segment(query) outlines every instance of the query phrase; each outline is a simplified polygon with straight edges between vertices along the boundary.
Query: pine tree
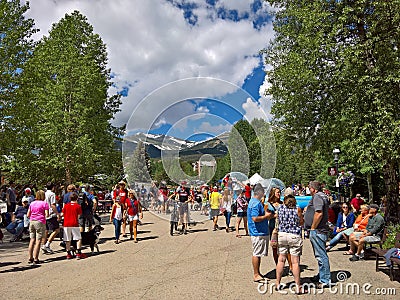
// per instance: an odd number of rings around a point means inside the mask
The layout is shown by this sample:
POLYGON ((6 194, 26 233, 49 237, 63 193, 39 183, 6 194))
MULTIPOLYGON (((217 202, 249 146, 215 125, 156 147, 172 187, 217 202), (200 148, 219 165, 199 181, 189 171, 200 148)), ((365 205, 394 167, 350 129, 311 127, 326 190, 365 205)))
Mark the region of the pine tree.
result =
POLYGON ((149 170, 149 158, 147 154, 146 156, 146 151, 144 143, 140 141, 137 145, 135 150, 130 158, 126 159, 126 172, 128 176, 128 181, 130 185, 133 185, 135 182, 146 183, 152 182, 151 181, 149 170))

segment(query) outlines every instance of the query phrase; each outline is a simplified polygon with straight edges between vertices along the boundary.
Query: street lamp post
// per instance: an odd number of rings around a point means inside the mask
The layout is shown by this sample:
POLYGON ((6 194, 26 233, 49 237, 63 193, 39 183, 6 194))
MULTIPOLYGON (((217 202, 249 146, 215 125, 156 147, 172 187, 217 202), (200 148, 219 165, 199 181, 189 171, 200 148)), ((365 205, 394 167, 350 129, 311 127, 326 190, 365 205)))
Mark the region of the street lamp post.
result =
POLYGON ((336 166, 336 176, 337 174, 336 182, 336 186, 338 190, 338 199, 340 202, 340 191, 339 174, 339 159, 340 149, 336 148, 333 151, 334 159, 336 166))

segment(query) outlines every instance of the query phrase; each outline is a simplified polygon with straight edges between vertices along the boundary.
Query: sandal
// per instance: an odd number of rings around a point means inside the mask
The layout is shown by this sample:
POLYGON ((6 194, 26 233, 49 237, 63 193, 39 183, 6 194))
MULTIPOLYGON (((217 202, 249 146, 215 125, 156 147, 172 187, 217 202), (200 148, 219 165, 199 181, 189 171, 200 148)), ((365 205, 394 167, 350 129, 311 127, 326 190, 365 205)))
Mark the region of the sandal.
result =
POLYGON ((344 251, 343 255, 354 255, 354 253, 350 250, 345 252, 344 251))
POLYGON ((301 295, 308 294, 308 290, 307 289, 299 288, 299 289, 296 293, 296 295, 301 295))
POLYGON ((33 259, 29 259, 28 262, 29 265, 33 265, 34 263, 34 259, 32 258, 33 259))

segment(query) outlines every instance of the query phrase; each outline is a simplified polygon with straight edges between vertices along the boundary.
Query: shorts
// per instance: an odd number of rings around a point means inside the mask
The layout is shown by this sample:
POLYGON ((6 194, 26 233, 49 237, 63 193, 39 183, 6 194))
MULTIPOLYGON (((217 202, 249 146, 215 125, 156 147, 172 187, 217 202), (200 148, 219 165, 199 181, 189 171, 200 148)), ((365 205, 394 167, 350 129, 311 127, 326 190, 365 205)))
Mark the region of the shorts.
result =
POLYGON ((354 232, 354 228, 352 227, 350 228, 349 228, 343 231, 343 234, 347 236, 348 236, 352 233, 354 232))
POLYGON ((247 217, 247 212, 243 211, 241 212, 237 212, 237 217, 244 218, 242 217, 247 217))
POLYGON ((59 221, 58 223, 57 217, 52 217, 46 220, 46 230, 50 231, 54 231, 58 229, 59 229, 60 225, 59 227, 59 221))
POLYGON ((139 214, 135 214, 137 215, 128 215, 128 221, 131 222, 135 220, 139 220, 139 214))
POLYGON ((299 256, 302 254, 303 240, 301 236, 290 233, 283 232, 279 232, 278 235, 278 253, 281 254, 288 254, 288 253, 294 256, 299 256))
POLYGON ((79 240, 81 239, 81 235, 80 228, 78 227, 64 227, 63 230, 63 239, 65 242, 73 240, 79 240))
POLYGON ((353 233, 355 237, 357 240, 360 239, 361 235, 362 237, 363 232, 359 231, 353 233))
POLYGON ((45 235, 46 226, 45 224, 38 221, 32 220, 34 221, 30 221, 29 229, 30 235, 30 239, 34 239, 38 240, 42 239, 45 235))
POLYGON ((87 222, 89 227, 93 226, 94 222, 94 219, 92 214, 88 214, 90 215, 81 215, 79 219, 79 226, 81 227, 85 227, 87 222))
POLYGON ((373 235, 372 236, 368 236, 364 237, 364 242, 367 243, 376 243, 381 241, 381 238, 379 236, 373 235))
POLYGON ((269 236, 251 236, 251 240, 253 248, 253 256, 256 257, 267 256, 268 254, 269 236))
POLYGON ((181 224, 188 223, 188 203, 180 203, 179 210, 179 221, 181 224))
POLYGON ((210 213, 211 217, 215 217, 219 216, 220 212, 220 210, 218 209, 211 209, 211 215, 210 213))

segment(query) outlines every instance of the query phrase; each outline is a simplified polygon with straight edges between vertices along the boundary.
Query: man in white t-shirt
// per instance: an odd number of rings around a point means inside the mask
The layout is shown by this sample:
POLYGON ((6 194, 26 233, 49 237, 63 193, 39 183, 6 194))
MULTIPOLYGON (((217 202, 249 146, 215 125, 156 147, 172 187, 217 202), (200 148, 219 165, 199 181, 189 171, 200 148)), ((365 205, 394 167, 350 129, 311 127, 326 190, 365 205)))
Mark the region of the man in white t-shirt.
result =
POLYGON ((50 181, 46 186, 47 189, 45 193, 45 201, 49 206, 49 216, 46 220, 46 232, 43 241, 42 251, 45 253, 52 254, 53 250, 50 248, 50 244, 59 233, 60 229, 59 225, 60 215, 57 210, 55 194, 53 190, 54 186, 50 181), (53 231, 48 238, 46 243, 46 238, 50 232, 48 231, 53 231))

